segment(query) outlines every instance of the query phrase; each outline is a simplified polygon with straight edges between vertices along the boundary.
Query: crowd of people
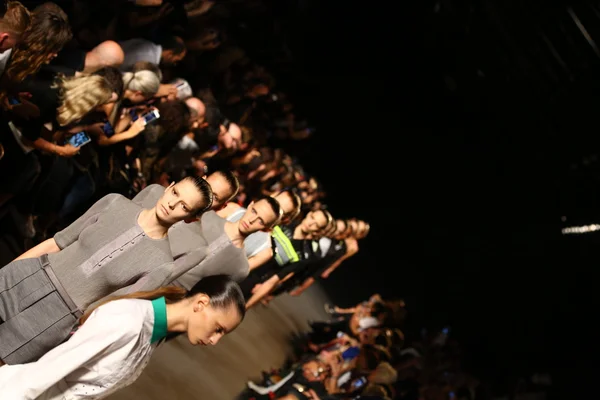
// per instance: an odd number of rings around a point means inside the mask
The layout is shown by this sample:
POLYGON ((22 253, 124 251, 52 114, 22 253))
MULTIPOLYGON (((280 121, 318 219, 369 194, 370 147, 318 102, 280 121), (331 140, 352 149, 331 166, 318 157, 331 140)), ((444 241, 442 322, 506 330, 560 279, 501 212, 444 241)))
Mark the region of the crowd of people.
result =
POLYGON ((248 382, 248 387, 241 396, 240 400, 280 399, 284 400, 321 399, 446 400, 471 400, 483 398, 480 383, 463 369, 460 347, 452 337, 449 326, 431 334, 425 332, 416 340, 407 340, 403 331, 407 312, 403 300, 385 300, 376 294, 360 304, 349 308, 325 305, 326 311, 332 316, 330 321, 311 322, 312 331, 298 341, 296 355, 281 368, 264 374, 263 382, 248 382))
MULTIPOLYGON (((314 131, 298 114, 286 94, 277 88, 273 75, 228 40, 228 17, 237 3, 206 0, 174 1, 151 0, 67 1, 56 2, 7 1, 0 12, 0 218, 3 229, 10 225, 24 247, 0 271, 0 392, 5 399, 46 399, 103 398, 136 380, 157 346, 183 333, 192 345, 214 345, 241 323, 248 308, 267 303, 284 292, 297 297, 317 281, 324 281, 359 249, 359 242, 371 232, 369 222, 350 216, 332 215, 325 205, 325 192, 318 178, 308 175, 298 160, 276 145, 282 142, 304 140, 314 131)), ((346 335, 337 345, 353 343, 346 335)))

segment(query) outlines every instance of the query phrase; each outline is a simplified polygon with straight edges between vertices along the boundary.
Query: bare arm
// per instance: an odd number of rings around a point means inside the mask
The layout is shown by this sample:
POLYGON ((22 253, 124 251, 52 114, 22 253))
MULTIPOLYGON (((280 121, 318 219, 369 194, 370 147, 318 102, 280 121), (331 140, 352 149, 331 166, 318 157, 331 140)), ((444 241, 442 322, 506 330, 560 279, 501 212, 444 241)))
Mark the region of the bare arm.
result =
POLYGON ((102 134, 98 138, 98 144, 101 146, 107 146, 115 144, 135 137, 145 129, 146 124, 144 118, 140 118, 134 122, 129 129, 125 131, 120 133, 116 133, 112 136, 108 137, 102 134))
POLYGON ((269 247, 261 251, 257 254, 249 258, 248 257, 249 269, 251 271, 264 264, 268 261, 273 258, 273 252, 272 248, 269 247))
POLYGON ((279 278, 276 274, 261 284, 258 289, 246 303, 246 310, 252 307, 260 301, 264 297, 268 295, 275 287, 279 281, 279 278))
POLYGON ((13 261, 24 259, 31 258, 36 258, 46 254, 56 253, 60 251, 60 250, 53 237, 40 243, 34 247, 24 253, 20 256, 13 261))
POLYGON ((298 296, 300 295, 314 283, 314 279, 315 278, 309 277, 299 286, 290 292, 291 297, 292 296, 298 296))

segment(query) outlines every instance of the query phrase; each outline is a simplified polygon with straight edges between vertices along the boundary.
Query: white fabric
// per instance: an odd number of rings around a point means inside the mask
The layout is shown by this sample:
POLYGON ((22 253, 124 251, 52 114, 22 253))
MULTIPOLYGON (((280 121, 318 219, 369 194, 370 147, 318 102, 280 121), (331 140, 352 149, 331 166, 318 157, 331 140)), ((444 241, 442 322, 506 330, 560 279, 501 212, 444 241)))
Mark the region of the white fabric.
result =
POLYGON ((350 379, 352 375, 352 371, 348 371, 343 374, 337 379, 337 387, 341 387, 347 383, 350 379))
POLYGON ((275 392, 294 376, 294 370, 275 384, 267 387, 258 386, 255 383, 251 381, 247 382, 248 387, 257 393, 261 395, 266 395, 271 392, 275 392))
POLYGON ((374 317, 364 317, 359 320, 359 331, 362 331, 372 327, 376 327, 379 326, 379 321, 374 317))
POLYGON ((0 54, 0 77, 4 72, 12 54, 12 49, 9 49, 4 52, 0 54))
POLYGON ((123 41, 118 43, 121 47, 124 53, 124 61, 119 68, 123 72, 131 71, 134 64, 139 61, 146 61, 156 65, 160 64, 162 53, 162 46, 159 45, 144 39, 137 38, 123 41))
POLYGON ((319 239, 319 246, 321 253, 321 257, 325 257, 325 256, 329 250, 333 241, 329 238, 327 237, 323 237, 319 239))
POLYGON ((197 144, 193 139, 188 136, 183 136, 178 143, 177 146, 179 149, 184 150, 194 151, 199 149, 198 145, 197 144))
POLYGON ((134 382, 139 376, 147 364, 156 345, 150 343, 154 321, 152 302, 145 300, 117 300, 99 307, 69 340, 47 353, 36 362, 18 365, 7 365, 0 368, 0 395, 2 399, 26 400, 33 399, 48 400, 101 399, 134 382))

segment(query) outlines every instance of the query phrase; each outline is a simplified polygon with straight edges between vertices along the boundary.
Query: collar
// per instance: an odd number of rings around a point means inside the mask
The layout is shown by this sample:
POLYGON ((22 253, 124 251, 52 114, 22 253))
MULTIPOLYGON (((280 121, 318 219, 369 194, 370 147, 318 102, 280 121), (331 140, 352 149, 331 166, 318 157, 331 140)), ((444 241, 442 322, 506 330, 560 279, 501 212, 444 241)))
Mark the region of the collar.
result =
POLYGON ((154 313, 154 322, 151 340, 151 344, 152 344, 166 337, 168 332, 167 331, 167 321, 166 302, 164 296, 159 298, 151 301, 154 313))

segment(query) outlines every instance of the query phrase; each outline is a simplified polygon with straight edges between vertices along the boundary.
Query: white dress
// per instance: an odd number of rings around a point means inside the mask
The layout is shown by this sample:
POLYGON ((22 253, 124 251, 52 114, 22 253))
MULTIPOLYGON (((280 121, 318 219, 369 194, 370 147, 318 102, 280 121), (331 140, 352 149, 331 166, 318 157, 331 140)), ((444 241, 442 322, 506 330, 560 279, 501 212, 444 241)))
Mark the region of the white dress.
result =
POLYGON ((133 383, 139 376, 149 361, 151 355, 158 343, 151 344, 155 316, 152 302, 147 300, 134 300, 126 299, 109 302, 95 310, 88 319, 74 334, 69 340, 47 353, 36 362, 17 365, 7 365, 0 367, 0 398, 4 400, 17 400, 40 399, 44 400, 101 399, 120 389, 133 383))

